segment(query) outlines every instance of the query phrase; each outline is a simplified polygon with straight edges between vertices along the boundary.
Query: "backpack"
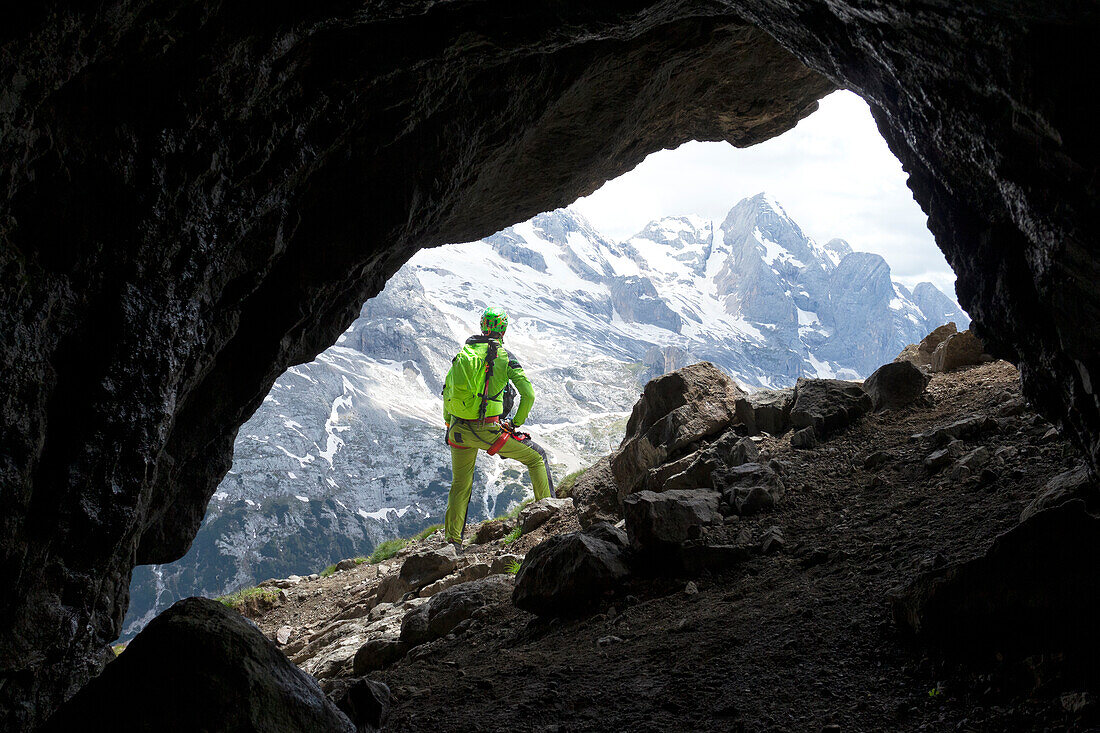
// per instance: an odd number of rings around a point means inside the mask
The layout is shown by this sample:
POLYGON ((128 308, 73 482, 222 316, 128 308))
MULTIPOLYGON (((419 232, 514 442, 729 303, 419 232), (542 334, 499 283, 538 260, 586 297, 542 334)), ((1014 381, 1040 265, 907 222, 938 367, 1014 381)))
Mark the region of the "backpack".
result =
POLYGON ((467 340, 461 351, 452 360, 452 364, 447 374, 442 395, 446 411, 454 417, 467 420, 484 419, 489 402, 500 400, 502 390, 493 396, 485 393, 493 376, 499 349, 498 341, 482 336, 474 336, 467 340), (485 356, 481 356, 474 346, 483 343, 488 344, 485 356))

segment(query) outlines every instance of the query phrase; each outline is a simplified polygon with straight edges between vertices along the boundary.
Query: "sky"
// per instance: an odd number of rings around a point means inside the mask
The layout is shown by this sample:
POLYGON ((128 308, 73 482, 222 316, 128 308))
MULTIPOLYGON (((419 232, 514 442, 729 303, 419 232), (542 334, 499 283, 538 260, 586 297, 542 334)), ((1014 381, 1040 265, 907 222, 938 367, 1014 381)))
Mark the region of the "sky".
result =
POLYGON ((607 183, 591 195, 577 200, 571 207, 585 216, 602 234, 618 241, 631 237, 652 220, 665 216, 696 214, 720 222, 737 201, 765 190, 777 199, 807 235, 823 243, 835 237, 846 239, 855 250, 880 254, 890 265, 894 279, 910 287, 921 281, 931 281, 953 299, 955 277, 926 226, 926 218, 906 184, 907 176, 879 133, 866 103, 852 92, 838 91, 820 101, 820 109, 783 135, 742 150, 726 143, 690 142, 675 149, 653 153, 635 169, 607 183))

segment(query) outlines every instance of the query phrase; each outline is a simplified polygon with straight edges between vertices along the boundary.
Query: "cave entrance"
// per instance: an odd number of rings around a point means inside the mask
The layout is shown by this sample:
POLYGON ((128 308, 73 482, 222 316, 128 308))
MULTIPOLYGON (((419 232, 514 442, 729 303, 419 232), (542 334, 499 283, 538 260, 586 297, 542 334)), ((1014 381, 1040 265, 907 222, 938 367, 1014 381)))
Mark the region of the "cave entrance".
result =
MULTIPOLYGON (((905 182, 907 177, 879 134, 865 102, 851 92, 835 92, 792 131, 750 148, 695 142, 650 155, 642 164, 564 209, 547 212, 475 242, 422 250, 399 270, 330 349, 283 374, 237 437, 234 464, 211 500, 204 523, 187 555, 176 563, 139 567, 134 574, 124 639, 181 596, 225 594, 267 578, 316 573, 340 560, 370 554, 382 543, 412 536, 441 520, 450 483, 449 454, 439 446, 439 392, 451 357, 489 303, 507 307, 512 319, 507 341, 537 386, 536 433, 553 455, 557 478, 569 477, 617 447, 636 396, 647 380, 701 359, 716 363, 747 388, 788 387, 801 375, 860 379, 935 327, 952 320, 965 329, 968 319, 953 300, 953 276, 905 182)), ((504 514, 532 493, 523 466, 480 456, 470 522, 504 514)))

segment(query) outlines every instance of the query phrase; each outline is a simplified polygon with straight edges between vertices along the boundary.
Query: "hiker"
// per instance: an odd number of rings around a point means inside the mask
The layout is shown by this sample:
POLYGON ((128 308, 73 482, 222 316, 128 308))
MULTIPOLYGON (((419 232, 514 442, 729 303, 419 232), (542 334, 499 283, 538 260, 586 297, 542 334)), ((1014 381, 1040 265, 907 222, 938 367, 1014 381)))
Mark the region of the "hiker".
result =
POLYGON ((487 307, 480 320, 481 334, 470 337, 452 362, 443 391, 446 440, 451 449, 452 481, 445 518, 445 539, 461 550, 478 449, 519 461, 525 465, 530 475, 536 501, 551 496, 553 489, 545 450, 530 440, 530 436, 514 430, 526 421, 534 401, 534 391, 520 364, 501 346, 509 320, 503 308, 487 307), (511 384, 518 390, 520 402, 513 420, 507 421, 514 393, 511 384))

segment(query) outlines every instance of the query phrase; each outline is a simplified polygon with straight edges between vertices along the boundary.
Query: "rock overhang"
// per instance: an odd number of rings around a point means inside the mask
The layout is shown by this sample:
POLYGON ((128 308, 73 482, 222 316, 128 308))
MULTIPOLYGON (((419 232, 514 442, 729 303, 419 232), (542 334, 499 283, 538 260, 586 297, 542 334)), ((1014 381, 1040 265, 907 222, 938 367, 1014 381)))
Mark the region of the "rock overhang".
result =
POLYGON ((886 2, 854 5, 813 0, 758 0, 744 3, 654 2, 623 7, 536 5, 514 10, 425 2, 392 11, 348 9, 339 17, 288 4, 251 15, 195 2, 171 10, 140 2, 104 11, 59 4, 50 18, 30 15, 6 30, 0 76, 14 81, 0 116, 0 183, 6 194, 0 218, 0 315, 8 388, 0 407, 0 479, 0 556, 15 588, 0 604, 0 656, 19 661, 5 667, 0 715, 33 721, 66 697, 101 664, 100 649, 120 623, 131 566, 174 559, 186 550, 218 481, 228 468, 234 435, 279 373, 332 343, 368 297, 418 248, 479 237, 590 192, 656 150, 696 138, 750 145, 785 131, 836 86, 852 88, 866 99, 959 279, 959 296, 994 352, 1020 362, 1028 395, 1100 456, 1100 413, 1091 380, 1100 370, 1094 314, 1100 311, 1095 255, 1097 154, 1064 68, 1097 68, 1090 41, 1098 17, 1023 1, 989 9, 971 2, 922 11, 886 2), (64 661, 53 672, 35 665, 40 653, 64 661))

